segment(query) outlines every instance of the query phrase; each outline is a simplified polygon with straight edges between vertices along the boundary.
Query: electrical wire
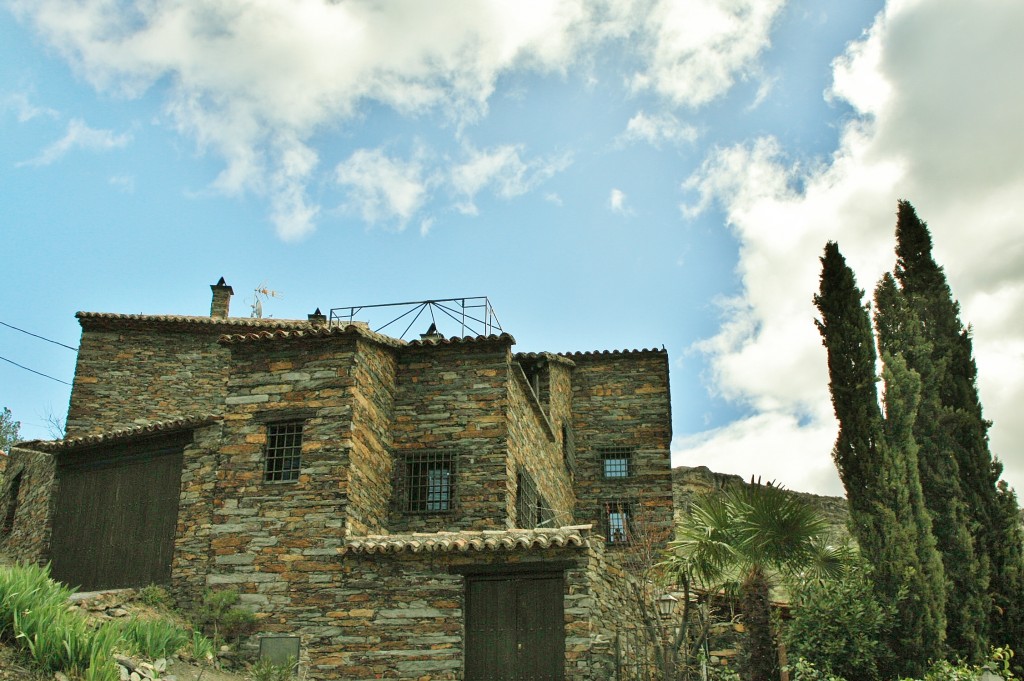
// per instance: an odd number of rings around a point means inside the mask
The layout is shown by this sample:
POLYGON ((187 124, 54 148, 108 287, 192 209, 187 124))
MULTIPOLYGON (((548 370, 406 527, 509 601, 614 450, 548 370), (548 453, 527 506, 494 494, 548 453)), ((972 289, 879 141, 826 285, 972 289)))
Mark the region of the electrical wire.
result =
POLYGON ((54 377, 35 370, 24 366, 4 357, 0 356, 0 360, 7 362, 17 367, 46 378, 56 381, 65 385, 71 386, 72 384, 63 380, 54 377))
POLYGON ((55 344, 73 351, 77 351, 78 347, 73 347, 57 341, 41 336, 19 328, 0 320, 0 325, 2 325, 25 334, 55 344))

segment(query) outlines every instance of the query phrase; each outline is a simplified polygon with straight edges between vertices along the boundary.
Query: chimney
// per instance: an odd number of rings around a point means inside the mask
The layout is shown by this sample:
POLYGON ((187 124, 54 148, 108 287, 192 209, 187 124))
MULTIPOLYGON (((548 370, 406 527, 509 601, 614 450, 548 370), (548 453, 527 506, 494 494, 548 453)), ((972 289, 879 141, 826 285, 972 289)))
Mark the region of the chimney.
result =
POLYGON ((225 279, 222 276, 217 283, 210 286, 213 293, 210 314, 211 318, 217 318, 222 319, 229 317, 229 311, 230 301, 233 291, 232 287, 225 283, 225 279))
POLYGON ((322 326, 326 325, 327 319, 326 315, 323 314, 319 308, 316 308, 315 312, 306 316, 310 324, 314 326, 322 326))

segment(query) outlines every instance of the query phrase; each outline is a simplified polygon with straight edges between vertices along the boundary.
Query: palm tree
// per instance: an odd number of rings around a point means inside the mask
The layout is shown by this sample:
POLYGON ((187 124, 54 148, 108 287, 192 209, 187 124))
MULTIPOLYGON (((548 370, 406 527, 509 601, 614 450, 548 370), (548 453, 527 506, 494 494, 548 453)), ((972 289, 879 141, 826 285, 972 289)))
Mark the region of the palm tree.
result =
POLYGON ((736 484, 716 493, 700 496, 691 501, 689 511, 677 527, 676 540, 670 543, 667 564, 683 581, 725 585, 731 582, 739 585, 740 608, 747 631, 745 643, 746 675, 750 681, 770 681, 778 678, 777 651, 770 620, 770 579, 775 578, 825 578, 839 575, 847 564, 845 550, 828 546, 829 526, 820 513, 804 500, 774 484, 751 480, 749 485, 736 484))

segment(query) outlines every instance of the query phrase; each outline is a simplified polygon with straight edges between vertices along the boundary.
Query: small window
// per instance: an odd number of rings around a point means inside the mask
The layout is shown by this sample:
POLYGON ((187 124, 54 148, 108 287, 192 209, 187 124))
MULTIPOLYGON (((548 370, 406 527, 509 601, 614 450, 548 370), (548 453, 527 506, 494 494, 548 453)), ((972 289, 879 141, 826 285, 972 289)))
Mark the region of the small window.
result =
POLYGON ((265 462, 264 482, 289 482, 298 480, 301 466, 301 452, 303 433, 303 422, 276 423, 267 425, 267 440, 265 462))
POLYGON ((542 505, 536 485, 527 471, 521 469, 517 475, 517 527, 525 529, 535 528, 540 522, 542 505))
POLYGON ((630 477, 632 473, 632 458, 633 450, 629 448, 620 448, 604 448, 600 450, 602 460, 603 474, 605 478, 623 478, 630 477))
POLYGON ((0 535, 5 536, 12 533, 18 504, 23 472, 19 472, 13 479, 9 491, 9 499, 7 509, 4 515, 2 527, 0 527, 0 535))
POLYGON ((632 530, 631 523, 632 514, 630 504, 623 501, 616 500, 605 502, 602 510, 602 518, 607 544, 622 545, 629 543, 632 530))
POLYGON ((454 453, 446 450, 411 451, 406 454, 403 468, 405 511, 416 513, 435 513, 454 510, 455 498, 455 460, 454 453))
POLYGON ((575 444, 572 431, 568 423, 563 421, 561 425, 562 447, 563 462, 570 475, 576 476, 575 444))

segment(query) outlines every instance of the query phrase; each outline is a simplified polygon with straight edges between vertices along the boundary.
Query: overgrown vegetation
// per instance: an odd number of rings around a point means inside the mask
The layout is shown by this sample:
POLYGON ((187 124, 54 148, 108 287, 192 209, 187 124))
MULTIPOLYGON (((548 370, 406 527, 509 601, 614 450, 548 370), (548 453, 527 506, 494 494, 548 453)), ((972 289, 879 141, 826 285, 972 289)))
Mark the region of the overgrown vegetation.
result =
POLYGON ((236 642, 243 636, 251 632, 255 624, 255 617, 250 611, 239 606, 240 596, 239 591, 232 589, 223 589, 219 590, 207 590, 204 594, 203 600, 195 614, 196 625, 208 636, 212 639, 216 648, 226 641, 236 642))
POLYGON ((277 664, 267 658, 262 658, 255 663, 250 672, 251 681, 290 681, 293 677, 295 668, 297 663, 293 657, 289 661, 283 664, 277 664))
POLYGON ((12 413, 9 408, 5 407, 0 412, 0 451, 4 454, 9 453, 10 448, 19 438, 20 422, 14 420, 12 413))
POLYGON ((83 681, 120 681, 120 673, 113 657, 116 651, 152 659, 165 658, 185 648, 198 660, 213 660, 213 644, 197 632, 191 632, 165 619, 109 621, 98 625, 91 624, 81 613, 69 608, 68 600, 74 591, 49 578, 49 569, 33 566, 0 566, 0 641, 19 649, 32 667, 49 674, 59 672, 83 681))
POLYGON ((778 678, 778 643, 771 617, 770 580, 806 580, 812 578, 833 578, 841 575, 849 558, 845 548, 830 546, 828 526, 821 514, 804 500, 774 485, 751 481, 750 485, 733 485, 720 492, 695 498, 677 529, 677 539, 670 544, 666 565, 684 586, 695 582, 706 592, 730 591, 737 593, 746 632, 741 663, 744 678, 753 681, 770 681, 778 678))
POLYGON ((827 244, 822 261, 821 287, 815 301, 822 319, 817 323, 828 352, 830 388, 840 429, 833 454, 847 493, 853 534, 873 568, 872 579, 877 598, 896 605, 896 624, 881 635, 895 667, 882 675, 892 679, 894 672, 921 676, 931 659, 964 659, 977 665, 990 644, 1024 646, 1024 553, 1015 494, 1000 478, 1003 466, 989 452, 987 433, 990 424, 982 417, 970 331, 962 323, 943 270, 933 259, 930 232, 907 201, 898 204, 895 271, 884 276, 875 289, 874 323, 853 274, 835 243, 827 244), (876 358, 882 358, 883 409, 879 407, 875 371, 876 358))

